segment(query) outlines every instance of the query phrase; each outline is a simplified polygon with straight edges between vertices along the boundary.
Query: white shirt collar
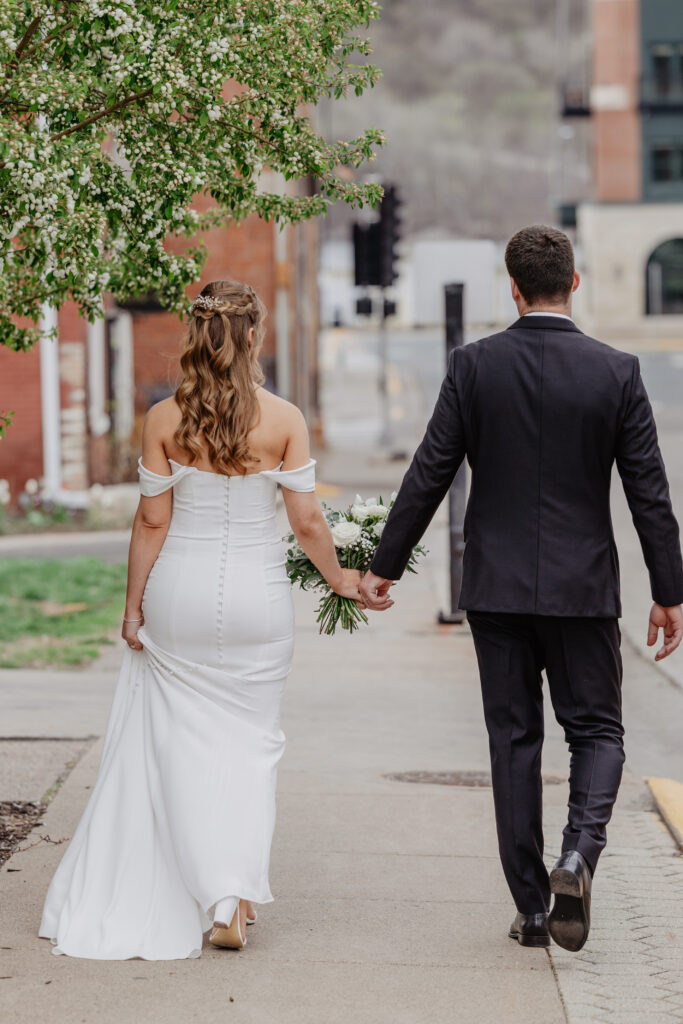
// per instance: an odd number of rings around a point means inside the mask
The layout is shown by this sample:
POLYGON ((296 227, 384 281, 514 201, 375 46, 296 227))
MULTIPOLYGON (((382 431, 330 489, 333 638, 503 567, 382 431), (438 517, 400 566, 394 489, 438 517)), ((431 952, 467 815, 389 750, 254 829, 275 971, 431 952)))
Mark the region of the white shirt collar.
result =
POLYGON ((568 316, 564 314, 560 314, 555 312, 534 311, 532 312, 528 312, 522 315, 525 316, 537 316, 558 317, 566 319, 573 323, 572 317, 568 316))

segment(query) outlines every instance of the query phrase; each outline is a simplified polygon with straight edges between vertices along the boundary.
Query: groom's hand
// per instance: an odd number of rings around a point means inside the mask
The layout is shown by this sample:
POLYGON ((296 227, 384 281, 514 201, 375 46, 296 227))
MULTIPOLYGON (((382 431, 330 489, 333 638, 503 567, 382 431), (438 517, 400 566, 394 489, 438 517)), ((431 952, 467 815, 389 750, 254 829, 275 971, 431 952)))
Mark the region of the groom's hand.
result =
POLYGON ((664 607, 655 603, 652 607, 650 614, 647 645, 652 647, 657 641, 660 627, 662 629, 664 643, 654 656, 657 662, 674 652, 683 638, 683 612, 681 606, 664 607))
POLYGON ((376 575, 372 572, 368 570, 363 577, 360 584, 360 592, 363 600, 369 609, 376 610, 386 610, 392 606, 394 602, 389 596, 389 588, 393 585, 393 581, 385 579, 376 575))

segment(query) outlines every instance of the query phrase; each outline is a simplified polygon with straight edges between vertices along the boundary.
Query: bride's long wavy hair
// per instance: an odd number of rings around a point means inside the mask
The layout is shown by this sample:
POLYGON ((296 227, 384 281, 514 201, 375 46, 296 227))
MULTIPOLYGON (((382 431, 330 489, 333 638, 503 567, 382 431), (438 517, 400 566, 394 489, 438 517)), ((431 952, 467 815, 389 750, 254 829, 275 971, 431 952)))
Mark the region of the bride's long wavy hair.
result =
POLYGON ((258 420, 259 408, 256 389, 265 379, 257 357, 263 342, 266 306, 249 285, 229 280, 208 283, 192 304, 190 320, 179 358, 184 378, 174 393, 182 414, 182 419, 173 436, 176 443, 190 454, 192 464, 204 451, 198 437, 204 437, 211 463, 220 474, 247 474, 250 465, 260 461, 250 453, 246 437, 258 420), (254 341, 250 348, 248 334, 254 326, 254 341))

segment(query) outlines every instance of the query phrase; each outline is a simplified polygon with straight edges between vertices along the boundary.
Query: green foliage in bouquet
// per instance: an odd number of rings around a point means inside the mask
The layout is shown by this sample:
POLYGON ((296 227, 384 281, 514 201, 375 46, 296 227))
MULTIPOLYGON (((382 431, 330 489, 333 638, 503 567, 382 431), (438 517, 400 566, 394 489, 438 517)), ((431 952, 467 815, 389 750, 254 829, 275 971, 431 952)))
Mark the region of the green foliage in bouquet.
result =
MULTIPOLYGON (((389 503, 385 504, 382 497, 363 500, 358 494, 350 507, 342 513, 323 504, 323 510, 334 540, 340 565, 344 568, 359 570, 363 574, 369 569, 390 511, 396 496, 394 492, 389 503)), ((290 545, 286 553, 286 567, 290 581, 305 590, 321 591, 323 595, 316 611, 320 634, 333 635, 338 625, 352 634, 362 622, 368 624, 368 618, 354 600, 342 597, 334 592, 316 567, 301 548, 293 533, 284 538, 290 545)), ((428 552, 421 545, 413 548, 406 570, 415 574, 417 559, 428 552)))

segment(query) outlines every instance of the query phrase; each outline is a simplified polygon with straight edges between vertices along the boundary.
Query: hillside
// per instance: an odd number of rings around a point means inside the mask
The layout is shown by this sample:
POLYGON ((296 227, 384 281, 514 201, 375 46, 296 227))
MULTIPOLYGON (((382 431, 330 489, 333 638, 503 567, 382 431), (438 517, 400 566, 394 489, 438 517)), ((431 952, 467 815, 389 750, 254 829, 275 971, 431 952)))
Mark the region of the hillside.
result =
MULTIPOLYGON (((404 196, 406 231, 411 233, 438 228, 464 236, 504 239, 521 223, 553 219, 556 203, 587 196, 590 186, 587 125, 572 126, 573 138, 559 136, 558 86, 567 69, 581 67, 589 52, 588 0, 514 0, 387 0, 380 20, 369 27, 374 50, 371 60, 383 70, 382 81, 365 96, 320 105, 321 130, 331 138, 349 137, 371 123, 385 129, 389 141, 370 170, 399 185, 404 196), (564 9, 568 12, 569 28, 559 23, 564 9)), ((335 210, 327 219, 326 234, 344 232, 350 216, 347 210, 335 210)))

